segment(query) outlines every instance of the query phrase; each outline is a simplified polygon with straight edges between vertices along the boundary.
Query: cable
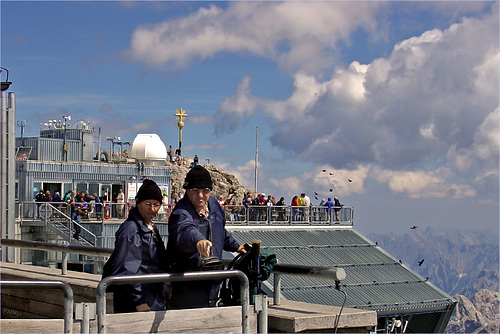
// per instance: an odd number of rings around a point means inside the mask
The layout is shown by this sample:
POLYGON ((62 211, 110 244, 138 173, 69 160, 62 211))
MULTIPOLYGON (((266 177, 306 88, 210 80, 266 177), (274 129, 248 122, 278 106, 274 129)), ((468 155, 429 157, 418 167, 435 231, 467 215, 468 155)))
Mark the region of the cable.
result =
POLYGON ((338 281, 336 281, 336 289, 344 294, 344 299, 341 307, 337 318, 335 324, 335 329, 334 333, 336 334, 337 332, 339 322, 345 303, 346 303, 347 295, 344 291, 340 290, 340 282, 338 281))

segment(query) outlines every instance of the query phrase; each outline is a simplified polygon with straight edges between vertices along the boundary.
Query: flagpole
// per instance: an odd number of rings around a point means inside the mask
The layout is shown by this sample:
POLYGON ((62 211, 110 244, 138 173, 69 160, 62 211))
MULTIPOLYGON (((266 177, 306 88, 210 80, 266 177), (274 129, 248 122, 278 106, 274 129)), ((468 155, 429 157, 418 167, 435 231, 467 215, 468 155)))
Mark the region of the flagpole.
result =
POLYGON ((255 178, 254 189, 256 196, 257 194, 257 188, 258 170, 258 127, 256 127, 256 141, 255 158, 255 178))

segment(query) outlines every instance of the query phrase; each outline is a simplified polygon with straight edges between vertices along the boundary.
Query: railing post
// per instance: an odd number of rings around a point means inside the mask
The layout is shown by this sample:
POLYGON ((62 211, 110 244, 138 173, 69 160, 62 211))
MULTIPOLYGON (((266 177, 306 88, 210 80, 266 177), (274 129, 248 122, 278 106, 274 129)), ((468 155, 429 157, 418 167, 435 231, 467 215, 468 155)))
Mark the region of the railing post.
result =
POLYGON ((83 315, 81 325, 81 333, 90 333, 90 313, 88 305, 85 303, 84 302, 83 309, 83 315))
POLYGON ((254 296, 254 300, 255 310, 258 311, 257 332, 258 333, 262 333, 267 334, 268 332, 268 300, 266 295, 260 294, 254 296))
MULTIPOLYGON (((68 253, 64 251, 62 251, 62 255, 61 272, 62 275, 66 275, 67 273, 68 255, 68 253)), ((67 244, 69 244, 65 241, 62 243, 67 244)))
POLYGON ((274 274, 274 305, 280 305, 281 303, 281 275, 279 274, 274 274))

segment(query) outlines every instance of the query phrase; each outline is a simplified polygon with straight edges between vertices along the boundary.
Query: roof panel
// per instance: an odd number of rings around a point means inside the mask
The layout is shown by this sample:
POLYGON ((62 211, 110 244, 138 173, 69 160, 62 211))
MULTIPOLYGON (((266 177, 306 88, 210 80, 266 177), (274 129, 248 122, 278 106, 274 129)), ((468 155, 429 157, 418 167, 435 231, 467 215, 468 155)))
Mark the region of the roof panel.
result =
MULTIPOLYGON (((233 236, 241 243, 249 242, 253 239, 261 239, 263 247, 273 247, 280 264, 294 264, 341 267, 346 270, 346 278, 342 283, 341 289, 347 293, 346 306, 381 311, 399 313, 405 310, 425 310, 448 307, 455 302, 451 297, 427 282, 420 276, 396 260, 383 250, 352 229, 330 229, 278 230, 270 228, 253 231, 232 231, 233 236)), ((336 290, 334 281, 301 276, 283 275, 281 283, 283 297, 287 299, 337 306, 342 304, 343 294, 336 290)), ((268 284, 272 284, 274 278, 270 277, 268 284)))

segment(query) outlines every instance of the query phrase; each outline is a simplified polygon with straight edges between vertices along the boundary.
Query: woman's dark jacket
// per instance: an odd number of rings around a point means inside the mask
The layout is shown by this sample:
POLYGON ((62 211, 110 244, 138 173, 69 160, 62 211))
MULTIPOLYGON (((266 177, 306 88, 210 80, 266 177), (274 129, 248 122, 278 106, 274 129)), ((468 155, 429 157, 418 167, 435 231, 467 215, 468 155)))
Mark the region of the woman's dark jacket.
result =
MULTIPOLYGON (((217 200, 211 196, 208 201, 209 213, 208 219, 199 215, 190 202, 188 196, 184 196, 176 205, 169 219, 168 228, 169 233, 167 250, 172 272, 185 272, 196 271, 200 256, 195 245, 198 241, 206 239, 212 242, 212 255, 222 259, 223 250, 234 252, 239 248, 239 244, 225 228, 225 215, 217 200)), ((212 306, 216 303, 220 286, 211 282, 178 282, 172 283, 172 295, 169 301, 169 308, 194 308, 212 306)))
MULTIPOLYGON (((165 247, 158 230, 156 226, 153 227, 153 232, 142 219, 137 207, 130 210, 127 220, 121 224, 115 235, 115 248, 104 269, 103 278, 107 276, 139 275, 146 274, 165 273, 166 254, 165 247)), ((137 283, 138 284, 120 285, 113 286, 114 313, 136 312, 136 306, 144 303, 148 304, 152 311, 166 310, 166 301, 162 291, 163 283, 147 283, 143 284, 137 283)))

